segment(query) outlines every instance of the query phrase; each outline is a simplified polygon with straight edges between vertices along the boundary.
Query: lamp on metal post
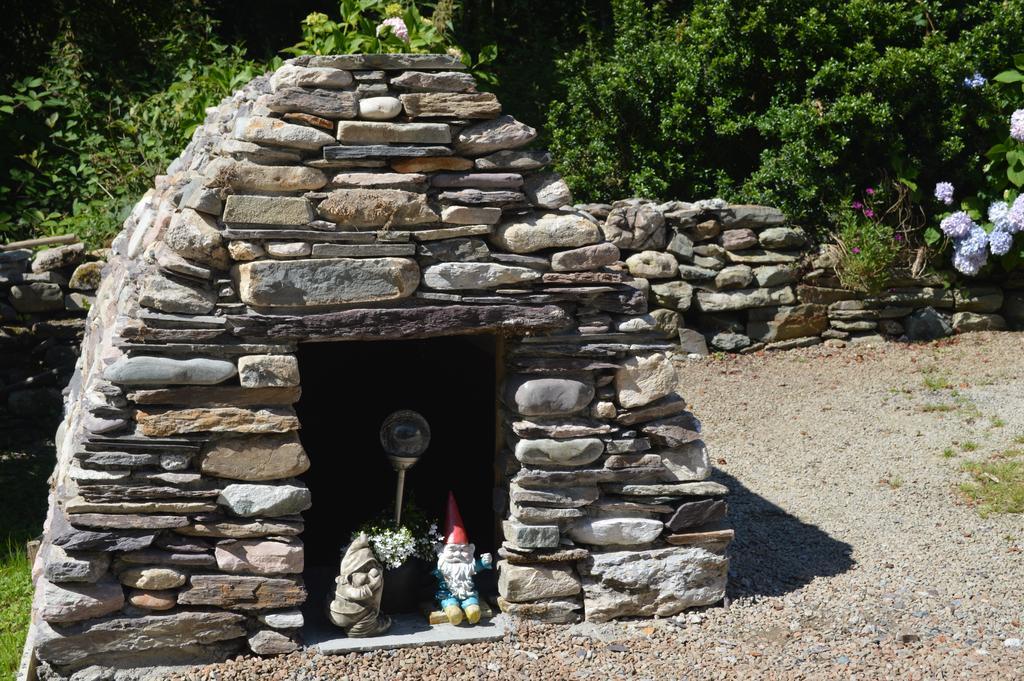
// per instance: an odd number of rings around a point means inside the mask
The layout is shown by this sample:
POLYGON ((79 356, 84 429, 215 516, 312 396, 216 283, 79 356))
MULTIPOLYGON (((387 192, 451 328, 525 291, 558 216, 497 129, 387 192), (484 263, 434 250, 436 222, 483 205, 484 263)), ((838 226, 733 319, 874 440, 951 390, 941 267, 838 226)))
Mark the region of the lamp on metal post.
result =
POLYGON ((423 416, 413 410, 399 410, 389 415, 384 421, 380 430, 380 440, 391 464, 397 474, 397 482, 395 502, 395 526, 400 524, 406 471, 413 467, 428 447, 431 435, 429 425, 423 416))

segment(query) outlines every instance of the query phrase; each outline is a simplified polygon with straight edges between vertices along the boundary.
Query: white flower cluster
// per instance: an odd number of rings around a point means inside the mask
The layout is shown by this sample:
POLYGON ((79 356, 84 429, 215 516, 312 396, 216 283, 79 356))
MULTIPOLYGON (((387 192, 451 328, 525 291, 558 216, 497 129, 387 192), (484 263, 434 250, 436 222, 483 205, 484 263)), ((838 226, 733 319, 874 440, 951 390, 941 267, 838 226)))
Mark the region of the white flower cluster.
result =
POLYGON ((402 565, 416 550, 416 541, 409 529, 403 526, 397 529, 383 529, 369 536, 369 540, 374 553, 378 559, 388 568, 396 568, 402 565))

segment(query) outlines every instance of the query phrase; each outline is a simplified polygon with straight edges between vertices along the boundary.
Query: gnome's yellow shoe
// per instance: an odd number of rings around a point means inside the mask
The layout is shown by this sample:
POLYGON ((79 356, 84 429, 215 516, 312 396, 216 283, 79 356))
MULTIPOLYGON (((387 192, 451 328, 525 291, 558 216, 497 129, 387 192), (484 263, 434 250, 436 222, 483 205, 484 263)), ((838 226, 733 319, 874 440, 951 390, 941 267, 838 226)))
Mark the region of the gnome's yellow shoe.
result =
POLYGON ((472 604, 464 608, 466 619, 469 624, 475 624, 479 622, 481 618, 481 610, 479 605, 475 604, 472 604))
MULTIPOLYGON (((457 605, 450 605, 444 608, 444 612, 450 624, 457 625, 461 623, 463 618, 463 610, 457 605)), ((477 616, 479 619, 479 614, 477 616)))

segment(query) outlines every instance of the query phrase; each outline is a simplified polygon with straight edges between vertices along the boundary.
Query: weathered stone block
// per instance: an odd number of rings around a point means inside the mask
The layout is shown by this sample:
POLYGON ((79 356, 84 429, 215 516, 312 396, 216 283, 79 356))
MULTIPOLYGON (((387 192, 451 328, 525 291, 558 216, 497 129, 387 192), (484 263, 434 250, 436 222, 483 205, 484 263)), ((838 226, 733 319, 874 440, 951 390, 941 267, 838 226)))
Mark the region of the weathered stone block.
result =
POLYGON ((441 218, 427 205, 426 197, 422 194, 400 190, 384 189, 342 189, 333 191, 318 207, 320 216, 351 228, 407 226, 435 222, 441 218))
POLYGON ((663 522, 648 518, 582 518, 574 523, 569 529, 569 535, 573 540, 581 543, 600 546, 617 545, 642 545, 651 543, 660 535, 663 529, 663 522))
POLYGON ((260 630, 250 635, 247 640, 250 650, 257 655, 282 655, 290 653, 298 649, 298 644, 290 637, 278 632, 270 630, 260 630))
POLYGON ((629 256, 625 261, 630 273, 634 276, 649 279, 663 279, 675 277, 678 273, 678 263, 674 256, 667 253, 655 251, 642 251, 629 256))
POLYGON ((449 144, 451 140, 451 128, 445 123, 399 123, 360 121, 343 121, 338 123, 337 138, 340 142, 351 144, 449 144))
POLYGON ((617 400, 622 407, 631 408, 644 406, 673 392, 677 383, 676 371, 670 359, 664 353, 655 353, 646 356, 630 357, 624 361, 621 368, 616 372, 614 382, 617 400))
POLYGON ((553 548, 559 546, 560 532, 558 525, 527 525, 514 520, 505 520, 502 524, 504 539, 515 546, 527 549, 536 548, 553 548))
POLYGON ((75 243, 46 249, 37 253, 32 260, 31 269, 32 273, 41 273, 56 270, 76 264, 85 256, 85 243, 75 243))
POLYGON ((503 150, 475 159, 476 168, 482 170, 500 170, 525 171, 538 169, 551 164, 551 157, 548 152, 536 150, 503 150))
POLYGON ((390 83, 392 87, 403 90, 426 92, 476 92, 475 79, 469 74, 452 71, 433 72, 413 71, 406 71, 391 79, 390 83))
POLYGON ((46 550, 43 575, 47 581, 54 583, 96 583, 107 571, 110 564, 110 554, 104 553, 68 553, 61 546, 51 545, 46 550))
POLYGON ((41 660, 57 665, 80 664, 95 656, 110 656, 117 653, 136 656, 145 651, 155 651, 158 659, 169 654, 172 649, 198 645, 208 646, 218 642, 245 636, 244 615, 226 612, 179 611, 172 613, 110 618, 63 628, 58 632, 47 626, 37 626, 35 632, 36 655, 41 660))
POLYGON ((389 120, 398 116, 402 111, 402 103, 398 98, 387 96, 376 96, 374 97, 364 97, 359 99, 358 104, 358 111, 361 118, 377 121, 389 120))
POLYGON ((38 282, 10 286, 9 299, 13 308, 19 313, 29 313, 50 312, 64 309, 64 294, 60 285, 54 283, 38 282))
POLYGON ((653 453, 660 458, 666 472, 662 477, 667 481, 679 481, 684 482, 705 480, 711 474, 711 464, 707 447, 703 441, 697 440, 680 446, 673 449, 659 450, 653 453))
MULTIPOLYGON (((233 134, 235 138, 253 143, 280 146, 308 151, 316 151, 335 141, 332 135, 311 127, 287 123, 280 119, 256 116, 245 118, 239 118, 235 123, 233 134)), ((314 109, 305 109, 309 113, 322 116, 324 114, 314 109)), ((289 90, 279 95, 297 91, 289 90)), ((341 93, 329 93, 334 97, 341 93)))
POLYGON ((564 597, 577 594, 582 590, 579 579, 571 568, 566 566, 557 567, 543 566, 516 565, 503 560, 498 562, 498 586, 500 595, 509 602, 528 602, 542 599, 564 597))
POLYGON ((353 258, 282 261, 259 261, 238 265, 236 275, 240 297, 243 303, 259 307, 286 307, 321 306, 393 300, 410 296, 419 284, 420 272, 415 260, 386 257, 382 258, 353 258))
POLYGON ((515 253, 529 253, 548 248, 573 248, 596 243, 602 239, 599 227, 584 217, 570 213, 546 213, 517 217, 499 224, 491 238, 492 242, 499 248, 515 253))
POLYGON ((758 239, 761 246, 767 249, 794 249, 803 247, 807 241, 806 235, 802 230, 797 228, 777 227, 773 227, 762 230, 758 235, 758 239))
POLYGON ((400 99, 407 114, 414 118, 429 118, 433 117, 479 119, 490 119, 499 116, 501 112, 501 105, 492 93, 465 93, 425 92, 400 95, 400 99))
POLYGON ((514 377, 508 383, 507 392, 509 400, 517 412, 525 416, 553 416, 573 414, 585 408, 593 398, 595 393, 593 384, 588 381, 564 378, 544 378, 514 377))
POLYGON ((530 440, 520 440, 515 447, 515 456, 522 463, 530 465, 553 466, 579 466, 591 463, 599 458, 604 451, 604 444, 602 440, 595 438, 585 438, 583 439, 557 440, 552 439, 530 440))
POLYGON ((423 272, 423 283, 428 287, 440 290, 481 289, 494 288, 499 286, 534 281, 540 279, 541 273, 528 268, 488 262, 444 262, 427 267, 423 272))
POLYGON ((213 385, 223 382, 236 374, 236 367, 232 361, 203 358, 196 358, 183 360, 164 357, 130 356, 120 358, 103 372, 104 378, 112 383, 124 385, 213 385))
POLYGON ((106 577, 94 583, 66 584, 54 584, 43 579, 36 586, 42 591, 38 610, 39 615, 45 622, 65 624, 100 617, 121 609, 124 604, 124 592, 119 583, 111 577, 106 577))
POLYGON ((118 576, 121 583, 130 587, 147 590, 158 590, 175 589, 185 584, 188 575, 178 570, 167 567, 133 567, 121 571, 118 576))
POLYGON ((182 605, 200 605, 220 607, 231 610, 250 611, 297 607, 305 602, 306 590, 298 579, 234 575, 195 575, 190 578, 190 585, 179 593, 178 603, 182 605))
POLYGON ((724 597, 727 579, 728 559, 698 547, 681 547, 634 551, 617 551, 605 553, 595 553, 579 564, 583 581, 585 612, 588 620, 602 622, 619 617, 638 616, 670 616, 688 608, 716 603, 724 597))
POLYGON ((791 288, 787 286, 779 288, 768 288, 746 289, 725 292, 697 291, 697 301, 700 309, 705 312, 733 311, 775 305, 787 305, 795 303, 796 299, 791 288))
POLYGON ((144 277, 140 287, 139 304, 145 307, 167 313, 194 314, 205 314, 213 310, 218 300, 217 292, 207 287, 164 276, 156 272, 151 272, 144 277))
POLYGON ((308 470, 310 464, 307 454, 295 434, 244 437, 228 437, 214 440, 200 458, 200 470, 205 474, 216 477, 250 481, 263 481, 294 477, 308 470))
POLYGON ((272 192, 277 193, 316 190, 327 184, 327 176, 319 169, 303 166, 259 165, 246 161, 238 161, 222 158, 211 161, 206 170, 207 185, 213 187, 227 187, 239 192, 272 192))
POLYGON ((353 83, 353 78, 350 72, 341 69, 325 67, 306 67, 290 64, 284 64, 270 76, 270 84, 274 91, 284 88, 295 87, 339 89, 349 86, 353 83))
POLYGON ((223 218, 224 223, 268 225, 303 225, 315 219, 316 215, 309 200, 299 197, 279 197, 244 195, 232 195, 227 198, 223 218))
POLYGON ((630 203, 625 205, 617 206, 610 212, 601 228, 607 240, 624 250, 659 250, 665 247, 666 239, 665 220, 664 215, 651 204, 643 203, 630 203))
POLYGON ((135 416, 141 433, 149 437, 166 437, 190 433, 212 432, 265 433, 277 433, 298 430, 298 421, 293 411, 275 408, 247 409, 229 407, 205 408, 190 408, 175 410, 149 411, 139 410, 135 416))
POLYGON ((302 543, 297 540, 280 541, 266 540, 221 541, 217 546, 214 552, 219 570, 230 573, 251 573, 263 575, 294 574, 303 572, 304 554, 302 543))
POLYGON ((502 213, 501 208, 491 207, 449 206, 443 209, 441 217, 443 222, 451 224, 469 225, 490 224, 495 224, 500 221, 502 213))
POLYGON ((952 326, 954 331, 958 333, 976 331, 1001 331, 1007 328, 1006 320, 1001 316, 997 314, 986 314, 970 312, 956 312, 952 318, 952 326))
POLYGON ((308 509, 312 503, 309 490, 303 486, 280 484, 240 484, 227 484, 218 497, 218 502, 239 517, 276 517, 294 514, 308 509))
POLYGON ((245 388, 285 387, 298 386, 300 382, 298 360, 294 355, 249 355, 238 358, 238 370, 240 385, 245 388))
POLYGON ((746 334, 751 338, 767 342, 773 342, 803 337, 819 335, 829 329, 829 317, 825 306, 817 304, 804 304, 788 307, 768 308, 751 311, 746 334))

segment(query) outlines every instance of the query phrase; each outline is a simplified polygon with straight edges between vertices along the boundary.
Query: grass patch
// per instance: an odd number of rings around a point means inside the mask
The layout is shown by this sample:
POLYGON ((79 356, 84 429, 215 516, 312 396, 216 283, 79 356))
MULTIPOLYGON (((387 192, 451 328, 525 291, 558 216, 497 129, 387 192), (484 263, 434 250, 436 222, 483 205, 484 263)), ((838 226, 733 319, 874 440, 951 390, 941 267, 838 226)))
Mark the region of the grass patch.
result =
POLYGON ((30 570, 24 544, 9 539, 0 556, 0 671, 7 673, 11 679, 18 668, 25 638, 32 597, 32 588, 30 570))
POLYGON ((977 443, 970 441, 966 441, 959 444, 962 451, 969 452, 973 452, 977 450, 979 446, 977 443))
POLYGON ((953 386, 945 375, 938 373, 933 370, 929 370, 924 373, 923 383, 926 388, 934 392, 949 389, 953 386))
POLYGON ((26 542, 40 533, 47 503, 47 480, 55 461, 52 436, 57 423, 27 423, 22 419, 15 422, 0 422, 0 526, 0 678, 13 678, 18 668, 28 626, 32 594, 30 571, 25 548, 26 542))
POLYGON ((927 413, 946 413, 955 411, 959 408, 955 405, 930 403, 922 406, 920 411, 927 413))
POLYGON ((960 484, 960 490, 975 507, 983 518, 995 513, 1024 513, 1024 461, 1003 459, 980 462, 968 462, 963 465, 963 470, 972 476, 972 481, 960 484))
POLYGON ((1006 421, 999 417, 994 417, 990 420, 992 428, 1001 428, 1006 425, 1006 421))
POLYGON ((898 476, 892 476, 891 474, 880 479, 878 483, 885 485, 891 489, 895 490, 900 488, 903 484, 902 478, 898 476))
POLYGON ((948 447, 943 450, 942 455, 945 458, 953 458, 957 456, 955 451, 952 447, 948 447))
POLYGON ((1014 436, 1013 442, 1016 444, 1024 444, 1024 435, 1019 435, 1015 437, 1014 436))

